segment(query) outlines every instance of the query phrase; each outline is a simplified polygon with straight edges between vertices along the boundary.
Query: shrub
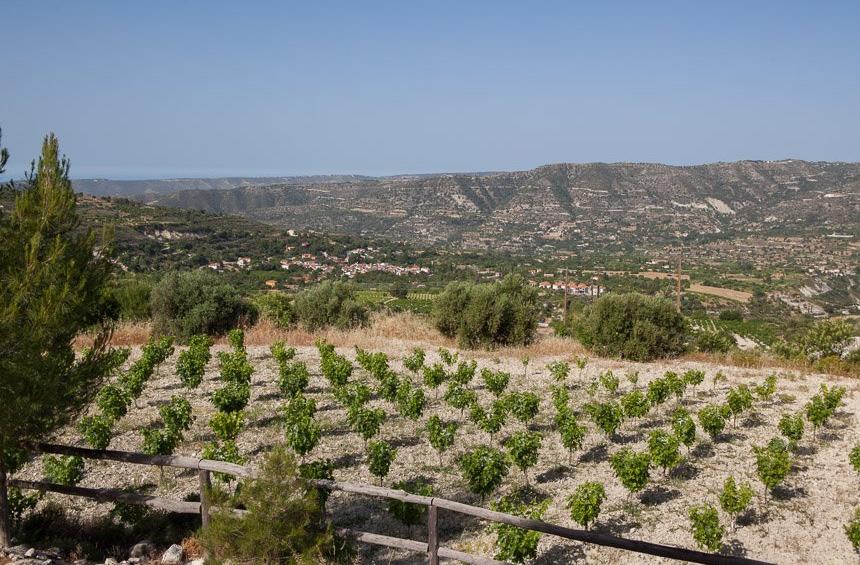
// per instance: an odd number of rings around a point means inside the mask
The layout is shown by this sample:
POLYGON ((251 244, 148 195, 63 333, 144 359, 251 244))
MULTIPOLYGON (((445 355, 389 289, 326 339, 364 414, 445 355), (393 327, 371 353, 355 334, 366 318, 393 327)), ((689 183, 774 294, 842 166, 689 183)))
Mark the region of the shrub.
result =
POLYGON ((721 411, 719 406, 709 405, 704 407, 699 411, 698 418, 703 430, 711 437, 712 441, 715 441, 725 428, 725 419, 721 411))
POLYGON ((726 480, 722 491, 719 497, 720 506, 724 511, 732 517, 733 525, 736 524, 737 516, 748 508, 753 495, 753 491, 749 483, 743 482, 738 485, 733 476, 729 476, 726 480))
POLYGON ((307 365, 303 362, 295 362, 291 363, 287 363, 279 367, 279 375, 278 384, 282 394, 287 398, 292 398, 296 395, 303 392, 308 386, 310 377, 307 365))
POLYGON ((640 418, 645 416, 650 409, 650 404, 646 396, 640 391, 636 390, 625 394, 621 398, 621 404, 624 414, 628 418, 640 418))
POLYGON ((423 368, 423 379, 425 386, 434 390, 438 400, 438 389, 445 380, 446 374, 445 370, 442 364, 438 363, 434 363, 432 366, 423 368))
POLYGON ((396 456, 397 450, 388 443, 384 441, 370 441, 367 445, 367 449, 368 467, 371 474, 382 480, 389 474, 390 467, 396 456))
POLYGON ((283 341, 275 341, 270 347, 270 353, 274 359, 275 359, 279 366, 283 366, 294 358, 296 354, 296 349, 293 347, 287 347, 283 341))
POLYGON ((851 451, 849 455, 849 461, 851 465, 858 474, 860 474, 860 444, 857 444, 851 451))
POLYGON ((738 415, 751 408, 753 403, 753 398, 750 390, 744 383, 730 389, 727 394, 727 404, 730 408, 733 419, 733 425, 736 425, 736 420, 738 415))
POLYGON ((510 380, 510 374, 502 371, 494 371, 488 368, 481 369, 481 377, 485 385, 490 392, 498 398, 504 392, 508 385, 510 380))
POLYGON ((843 320, 821 320, 814 325, 801 340, 800 345, 803 352, 808 359, 814 360, 829 356, 840 357, 844 354, 853 337, 853 331, 851 325, 843 320))
POLYGON ((783 414, 780 419, 778 425, 778 429, 781 434, 787 438, 792 449, 799 443, 802 438, 804 430, 804 421, 801 414, 792 415, 788 414, 783 414))
POLYGON ((557 424, 561 438, 562 444, 568 451, 568 464, 571 463, 573 450, 581 449, 583 444, 586 433, 586 428, 578 424, 570 409, 560 413, 560 419, 557 424))
POLYGON ((305 456, 316 447, 320 440, 321 436, 321 430, 319 424, 310 416, 304 414, 299 417, 289 418, 286 423, 285 428, 286 445, 292 449, 303 461, 305 456))
POLYGON ((96 396, 96 404, 103 414, 113 421, 117 420, 124 416, 127 412, 128 407, 132 400, 125 391, 115 384, 107 384, 100 390, 96 396))
POLYGON ((695 333, 694 344, 697 350, 707 353, 726 353, 737 347, 737 343, 736 339, 730 332, 723 330, 700 330, 695 333))
POLYGON ((243 324, 252 324, 257 318, 257 309, 232 286, 223 282, 216 274, 205 271, 170 272, 153 288, 150 305, 153 319, 153 331, 157 334, 171 335, 183 342, 196 334, 221 335, 231 328, 243 324))
POLYGON ((672 425, 673 431, 678 440, 689 449, 695 441, 696 433, 696 428, 694 420, 686 410, 680 408, 675 410, 672 416, 672 425))
POLYGON ((791 469, 792 461, 787 446, 780 438, 773 438, 765 447, 753 447, 756 459, 756 470, 759 478, 765 487, 765 497, 768 490, 771 490, 785 480, 791 469))
POLYGON ((461 416, 464 410, 477 402, 477 395, 475 391, 464 388, 461 384, 452 381, 449 386, 444 395, 444 400, 451 406, 456 409, 460 410, 461 416))
POLYGON ((369 386, 363 381, 352 381, 343 386, 335 387, 332 391, 333 396, 340 404, 349 409, 363 405, 369 402, 372 396, 372 392, 369 386))
POLYGON ((320 366, 322 374, 329 382, 334 387, 342 386, 346 384, 353 371, 353 364, 345 357, 336 353, 333 346, 322 341, 318 341, 317 346, 320 353, 320 366))
POLYGON ((139 277, 117 280, 109 292, 109 296, 115 300, 119 307, 120 318, 129 321, 141 321, 150 319, 150 302, 152 289, 152 285, 147 281, 139 277))
POLYGON ((477 403, 471 406, 470 419, 483 431, 489 434, 492 442, 495 434, 500 431, 505 422, 507 414, 507 404, 501 399, 496 399, 491 405, 490 410, 486 411, 477 403))
POLYGON ((614 394, 618 389, 620 383, 619 379, 611 370, 607 370, 599 375, 599 380, 602 386, 610 393, 614 394))
POLYGON ((576 335, 584 345, 602 356, 612 356, 639 361, 648 361, 656 358, 676 356, 686 350, 687 325, 670 301, 634 293, 624 294, 607 294, 585 309, 576 326, 576 335))
POLYGON ((451 351, 443 347, 438 347, 438 353, 442 361, 446 366, 451 367, 458 361, 459 357, 459 353, 451 351))
POLYGON ((657 406, 665 402, 669 398, 671 391, 667 381, 663 378, 658 378, 648 383, 647 392, 647 397, 652 406, 657 406))
POLYGON ((728 309, 720 311, 719 316, 719 320, 724 321, 743 321, 743 316, 741 311, 734 309, 728 309))
POLYGON ((44 472, 47 481, 66 486, 74 486, 83 478, 84 470, 84 461, 81 457, 75 456, 56 456, 46 455, 43 459, 44 472))
POLYGON ((461 347, 492 347, 514 345, 527 345, 534 339, 539 315, 537 290, 529 286, 523 278, 517 275, 509 275, 503 281, 491 284, 477 284, 465 282, 451 282, 434 302, 433 316, 436 327, 443 335, 457 339, 461 347))
POLYGON ((210 348, 212 344, 212 339, 208 336, 199 334, 192 336, 189 340, 189 347, 180 353, 177 362, 176 370, 184 387, 193 389, 201 384, 206 365, 211 358, 210 348))
POLYGON ((244 409, 247 405, 250 399, 250 384, 247 382, 229 382, 223 387, 212 393, 211 401, 216 408, 222 412, 236 412, 244 409))
POLYGON ((766 401, 770 400, 776 391, 777 379, 776 375, 772 374, 765 378, 765 380, 762 384, 754 386, 754 391, 759 400, 766 401))
POLYGON ((237 438, 244 424, 245 414, 239 410, 235 412, 217 412, 209 419, 209 425, 215 434, 217 438, 223 441, 231 441, 237 438))
MULTIPOLYGON (((334 468, 334 463, 329 459, 301 463, 298 468, 300 478, 311 480, 334 480, 333 472, 334 468)), ((321 508, 323 508, 330 494, 330 490, 322 487, 315 487, 316 494, 321 508)))
POLYGON ((677 372, 671 371, 666 371, 663 377, 663 381, 670 393, 674 395, 677 401, 681 400, 685 392, 687 384, 685 380, 678 376, 677 372))
POLYGON ((425 351, 420 348, 414 348, 411 354, 402 361, 406 369, 417 375, 420 370, 424 367, 425 357, 425 351))
POLYGON ((704 371, 692 369, 685 371, 682 378, 685 384, 695 387, 703 383, 705 378, 705 374, 704 371))
POLYGON ((526 424, 530 423, 535 417, 539 410, 540 399, 535 393, 529 392, 512 392, 508 394, 506 401, 507 407, 511 414, 520 422, 526 424))
POLYGON ((570 512, 571 519, 588 530, 591 523, 592 525, 599 515, 602 504, 606 497, 605 489, 603 484, 599 482, 586 482, 579 485, 575 490, 573 494, 568 497, 566 505, 570 512))
POLYGON ((648 444, 649 453, 652 461, 657 465, 663 468, 664 475, 667 470, 676 467, 681 461, 679 450, 680 443, 677 437, 663 430, 655 430, 650 433, 648 444))
POLYGON ((547 369, 548 369, 556 382, 560 383, 564 383, 570 374, 570 366, 568 363, 561 361, 556 361, 547 365, 547 369))
POLYGON ((87 444, 88 444, 94 449, 102 450, 108 447, 112 434, 113 420, 106 416, 100 414, 92 416, 87 416, 81 419, 78 428, 87 444))
POLYGON ((325 561, 324 556, 331 551, 334 541, 329 528, 325 526, 323 511, 317 497, 317 489, 298 477, 295 460, 284 448, 276 448, 265 457, 260 474, 256 478, 244 482, 237 501, 248 512, 240 516, 232 512, 225 500, 214 500, 221 509, 213 513, 210 524, 200 531, 199 540, 208 553, 207 558, 219 563, 229 560, 240 563, 301 563, 325 561))
POLYGON ((638 453, 633 451, 629 448, 623 448, 610 457, 610 464, 616 476, 627 490, 631 493, 640 492, 647 484, 649 479, 650 457, 648 453, 638 453))
POLYGON ((276 291, 262 293, 257 295, 254 301, 263 318, 268 320, 274 324, 278 328, 285 329, 295 325, 296 317, 290 296, 281 292, 276 291))
POLYGON ((846 524, 844 528, 847 537, 855 550, 860 550, 860 508, 855 510, 854 519, 846 524))
POLYGON ((428 421, 426 428, 431 446, 437 451, 439 458, 439 465, 441 468, 442 462, 442 453, 448 450, 453 444, 458 426, 457 422, 443 422, 439 416, 434 414, 428 421))
POLYGON ((148 455, 171 455, 177 446, 181 437, 176 431, 166 428, 157 428, 153 429, 142 429, 143 440, 142 451, 148 455))
POLYGON ((408 381, 404 380, 399 386, 396 393, 397 407, 400 415, 413 421, 417 421, 423 413, 426 403, 424 392, 421 387, 413 387, 408 381))
POLYGON ((507 457, 500 451, 491 447, 482 445, 461 455, 457 461, 470 491, 480 496, 483 502, 484 497, 491 493, 499 487, 509 472, 509 463, 507 457))
POLYGON ((361 436, 365 442, 376 435, 379 431, 386 417, 385 412, 381 408, 371 409, 360 406, 355 406, 350 408, 347 416, 348 422, 353 430, 361 436))
MULTIPOLYGON (((508 562, 523 563, 536 557, 541 533, 506 524, 497 523, 490 527, 497 535, 495 559, 508 562)), ((493 510, 515 515, 534 520, 541 520, 552 499, 546 499, 539 503, 525 504, 509 494, 492 505, 493 510)))
POLYGON ((528 484, 528 469, 537 463, 542 438, 540 433, 536 432, 520 431, 510 436, 504 443, 508 455, 510 459, 523 473, 527 484, 528 484))
MULTIPOLYGON (((427 506, 420 504, 410 503, 394 499, 390 499, 388 505, 388 511, 399 521, 405 525, 411 530, 412 526, 422 524, 427 513, 427 506)), ((400 481, 393 484, 392 489, 401 490, 408 493, 428 497, 433 495, 433 489, 432 485, 421 479, 417 479, 409 481, 400 481)))
POLYGON ((365 325, 368 318, 368 310, 356 298, 354 289, 351 285, 340 282, 327 280, 300 292, 296 297, 293 304, 297 320, 309 331, 314 331, 332 326, 342 329, 365 325))
POLYGON ((473 360, 468 362, 464 361, 460 361, 457 366, 457 369, 450 376, 450 381, 465 386, 472 382, 474 377, 477 365, 476 361, 473 360))
POLYGON ((585 405, 585 409, 597 427, 606 434, 607 438, 612 438, 623 420, 623 412, 621 406, 616 402, 610 401, 605 403, 593 403, 585 405))
POLYGON ((689 514, 693 538, 701 547, 710 551, 715 552, 719 550, 722 546, 722 539, 725 534, 725 528, 720 524, 719 517, 717 510, 713 505, 708 504, 706 505, 696 506, 690 509, 689 514))

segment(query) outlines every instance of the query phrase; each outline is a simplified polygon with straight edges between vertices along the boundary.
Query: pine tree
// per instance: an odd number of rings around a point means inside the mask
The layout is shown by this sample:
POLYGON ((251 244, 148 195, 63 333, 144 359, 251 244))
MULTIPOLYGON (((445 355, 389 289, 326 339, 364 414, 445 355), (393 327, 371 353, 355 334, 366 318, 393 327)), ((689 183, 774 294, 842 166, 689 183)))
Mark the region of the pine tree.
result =
MULTIPOLYGON (((108 342, 116 311, 105 292, 111 270, 110 247, 99 245, 93 230, 83 229, 76 211, 76 202, 69 178, 69 160, 59 156, 58 139, 52 134, 45 138, 38 163, 34 162, 10 212, 0 215, 0 302, 0 385, 3 401, 0 411, 0 548, 11 543, 7 504, 6 475, 13 470, 6 455, 23 442, 38 440, 73 419, 92 399, 102 379, 113 367, 108 342), (93 346, 76 358, 72 345, 74 339, 83 329, 96 328, 93 346)), ((0 170, 8 157, 4 150, 0 162, 0 170)))

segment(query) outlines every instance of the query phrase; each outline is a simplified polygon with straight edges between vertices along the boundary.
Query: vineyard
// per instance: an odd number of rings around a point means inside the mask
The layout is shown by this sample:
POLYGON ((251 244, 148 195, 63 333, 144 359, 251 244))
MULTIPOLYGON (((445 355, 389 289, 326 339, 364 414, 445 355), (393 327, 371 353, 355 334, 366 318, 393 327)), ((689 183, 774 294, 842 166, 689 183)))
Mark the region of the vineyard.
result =
MULTIPOLYGON (((271 447, 285 442, 296 454, 305 477, 378 484, 428 496, 437 496, 563 525, 666 544, 778 562, 850 562, 856 558, 848 526, 860 501, 860 454, 857 450, 860 400, 858 381, 673 362, 638 364, 581 357, 499 358, 490 353, 458 352, 394 339, 384 351, 338 348, 323 342, 312 347, 275 343, 268 347, 245 347, 242 332, 233 331, 226 346, 213 346, 211 339, 195 336, 188 347, 175 347, 169 339, 154 340, 143 348, 117 353, 115 374, 80 422, 53 439, 61 443, 160 454, 183 454, 238 463, 254 463, 271 447)), ((440 520, 440 535, 446 547, 505 560, 560 564, 583 558, 596 562, 658 562, 657 558, 578 543, 452 515, 440 520)), ((46 456, 20 470, 15 477, 97 487, 125 487, 178 499, 197 490, 196 477, 115 463, 85 462, 75 457, 46 456)), ((422 540, 425 508, 331 493, 326 507, 336 526, 422 540)), ((395 549, 361 546, 359 556, 365 562, 420 562, 422 558, 395 549)), ((74 504, 82 514, 106 513, 110 506, 75 499, 74 504)))

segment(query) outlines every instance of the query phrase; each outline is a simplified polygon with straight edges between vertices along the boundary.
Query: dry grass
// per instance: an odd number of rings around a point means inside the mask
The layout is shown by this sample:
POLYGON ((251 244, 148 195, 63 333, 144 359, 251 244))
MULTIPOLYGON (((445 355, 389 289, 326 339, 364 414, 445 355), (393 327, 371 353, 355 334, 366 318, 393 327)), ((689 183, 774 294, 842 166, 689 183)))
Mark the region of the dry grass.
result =
MULTIPOLYGON (((394 341, 406 346, 412 343, 451 348, 456 347, 455 341, 442 335, 426 317, 406 312, 391 314, 377 313, 373 315, 368 326, 346 330, 330 329, 312 332, 300 327, 285 329, 278 328, 268 320, 263 320, 246 330, 246 344, 251 345, 267 346, 278 340, 295 345, 312 346, 319 339, 324 339, 337 347, 360 347, 366 349, 386 349, 394 341)), ((860 370, 844 363, 817 366, 803 360, 792 360, 780 358, 758 350, 735 350, 727 354, 717 354, 694 352, 683 355, 682 360, 692 361, 750 369, 792 370, 807 373, 815 372, 848 377, 860 378, 860 370)), ((517 358, 562 357, 589 354, 578 341, 549 334, 542 334, 530 345, 471 352, 474 357, 483 359, 499 357, 517 358)), ((121 323, 112 334, 111 344, 115 346, 138 346, 144 344, 151 335, 152 329, 150 323, 121 323)), ((93 334, 83 334, 75 342, 76 349, 93 345, 93 334)), ((226 344, 226 338, 219 338, 215 343, 226 344)))

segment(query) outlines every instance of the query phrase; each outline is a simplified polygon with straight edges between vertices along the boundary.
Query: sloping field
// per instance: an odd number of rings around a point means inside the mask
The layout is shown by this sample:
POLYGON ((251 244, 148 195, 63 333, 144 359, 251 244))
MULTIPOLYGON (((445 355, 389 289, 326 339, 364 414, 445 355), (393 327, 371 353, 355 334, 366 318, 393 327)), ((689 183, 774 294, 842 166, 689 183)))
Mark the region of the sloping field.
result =
MULTIPOLYGON (((492 399, 479 374, 482 368, 508 371, 512 376, 508 390, 537 392, 541 411, 528 427, 509 416, 502 430, 492 439, 443 401, 444 384, 437 401, 433 390, 424 388, 429 402, 418 423, 401 417, 390 403, 374 395, 369 406, 382 408, 388 416, 379 435, 398 449, 385 485, 422 476, 433 484, 436 495, 480 506, 480 499, 468 491, 455 462, 458 455, 480 445, 500 446, 509 435, 527 428, 543 434, 537 465, 527 472, 536 495, 553 498, 543 519, 575 528, 563 501, 583 481, 602 481, 608 497, 593 529, 622 536, 694 548, 687 515, 691 506, 707 502, 718 506, 718 494, 728 475, 751 483, 756 493, 750 510, 740 516, 737 530, 727 532, 723 552, 782 563, 853 563, 858 559, 841 528, 860 501, 860 479, 848 464, 848 450, 859 441, 860 381, 815 375, 781 374, 772 400, 760 400, 712 442, 700 427, 691 450, 682 449, 684 463, 665 475, 652 467, 649 485, 638 495, 629 495, 611 470, 609 456, 625 446, 644 451, 650 431, 670 428, 670 413, 681 406, 695 415, 708 403, 724 403, 730 386, 761 384, 767 373, 691 362, 640 364, 591 359, 581 375, 574 365, 567 382, 573 407, 588 430, 583 448, 574 452, 571 465, 554 426, 550 386, 555 383, 545 366, 560 356, 533 356, 525 373, 521 358, 463 352, 461 359, 477 359, 478 373, 468 387, 477 393, 480 404, 487 407, 492 399), (847 387, 843 405, 814 441, 808 425, 787 480, 763 501, 763 487, 756 476, 753 446, 765 444, 778 433, 777 422, 783 413, 798 413, 823 382, 847 387), (581 411, 590 399, 589 385, 601 371, 612 370, 622 381, 616 394, 598 386, 593 399, 605 401, 647 384, 669 370, 680 372, 699 368, 707 373, 704 384, 688 388, 679 402, 673 398, 654 408, 643 418, 625 422, 610 441, 581 411), (444 454, 441 467, 423 429, 432 414, 460 424, 453 447, 444 454), (630 384, 624 375, 638 370, 638 384, 630 384), (713 383, 719 369, 728 380, 713 383)), ((110 448, 137 451, 142 447, 141 430, 157 422, 159 406, 176 394, 191 401, 196 419, 176 454, 199 456, 204 444, 214 439, 207 420, 215 412, 209 398, 219 386, 217 356, 208 364, 202 386, 190 391, 182 388, 174 369, 178 351, 155 371, 136 407, 118 422, 110 448)), ((336 480, 376 483, 366 465, 363 439, 348 428, 345 409, 333 398, 328 381, 321 375, 317 349, 298 345, 296 359, 306 363, 312 376, 306 394, 315 400, 323 440, 307 457, 312 460, 328 458, 336 463, 336 480)), ((277 386, 277 365, 265 346, 247 348, 254 370, 246 426, 236 440, 240 450, 253 464, 267 449, 283 440, 283 397, 277 386)), ((132 487, 178 500, 197 489, 197 476, 167 472, 163 481, 155 468, 106 462, 88 462, 83 487, 132 487)), ((326 506, 337 525, 408 538, 408 530, 389 515, 384 501, 335 492, 326 506)), ((535 563, 659 563, 660 559, 543 536, 535 563)), ((496 538, 482 522, 443 513, 440 517, 442 545, 491 557, 496 538)), ((358 563, 423 563, 424 557, 385 548, 361 546, 358 563)), ((420 385, 401 364, 416 343, 389 339, 385 348, 392 370, 420 385)), ((105 514, 111 506, 80 499, 64 499, 68 506, 85 515, 105 514)), ((524 487, 524 475, 513 467, 496 496, 524 487)), ((70 428, 54 439, 59 443, 80 444, 80 433, 70 428)), ((40 463, 34 461, 18 477, 41 479, 40 463)), ((362 379, 375 388, 375 380, 356 365, 351 380, 362 379)), ((428 345, 427 364, 440 361, 434 347, 428 345)), ((412 538, 424 540, 423 528, 413 528, 412 538)), ((354 360, 355 351, 339 347, 338 352, 354 360)), ((136 348, 131 360, 141 355, 136 348)))
POLYGON ((691 284, 688 289, 689 291, 699 293, 711 295, 745 303, 752 299, 752 293, 719 287, 697 284, 691 284))

